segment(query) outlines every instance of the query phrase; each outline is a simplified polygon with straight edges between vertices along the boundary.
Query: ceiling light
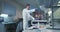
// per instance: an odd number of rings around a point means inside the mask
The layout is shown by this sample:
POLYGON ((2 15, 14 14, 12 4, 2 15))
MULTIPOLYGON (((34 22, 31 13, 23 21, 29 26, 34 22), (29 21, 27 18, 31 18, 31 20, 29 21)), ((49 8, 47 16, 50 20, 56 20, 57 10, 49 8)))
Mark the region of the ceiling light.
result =
POLYGON ((60 2, 60 1, 58 2, 59 4, 60 2))

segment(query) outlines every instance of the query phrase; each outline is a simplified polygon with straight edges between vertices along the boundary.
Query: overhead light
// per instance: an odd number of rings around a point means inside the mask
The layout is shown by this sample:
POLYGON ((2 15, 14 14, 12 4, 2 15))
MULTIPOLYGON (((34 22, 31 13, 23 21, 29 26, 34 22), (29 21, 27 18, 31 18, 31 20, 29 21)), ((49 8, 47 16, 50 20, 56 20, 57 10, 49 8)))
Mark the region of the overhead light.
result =
POLYGON ((58 6, 60 6, 60 0, 57 5, 58 6))
POLYGON ((60 2, 60 1, 58 2, 59 4, 60 2))

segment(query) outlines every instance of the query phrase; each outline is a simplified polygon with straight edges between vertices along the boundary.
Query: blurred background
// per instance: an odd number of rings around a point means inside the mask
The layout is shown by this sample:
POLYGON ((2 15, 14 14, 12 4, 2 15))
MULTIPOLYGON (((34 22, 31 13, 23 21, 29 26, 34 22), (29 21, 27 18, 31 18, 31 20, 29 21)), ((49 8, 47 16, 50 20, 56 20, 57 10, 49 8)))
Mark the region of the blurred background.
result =
MULTIPOLYGON (((40 10, 45 12, 47 15, 48 11, 51 11, 51 15, 50 16, 51 20, 52 28, 49 29, 51 29, 55 32, 59 32, 60 30, 60 0, 0 0, 0 29, 1 27, 0 32, 6 32, 4 31, 8 32, 12 32, 15 31, 16 32, 17 27, 20 22, 21 27, 20 28, 21 32, 22 30, 21 26, 22 27, 23 27, 22 24, 23 19, 22 18, 22 10, 25 8, 26 4, 29 4, 27 3, 31 4, 31 9, 36 8, 38 8, 38 11, 40 8, 40 10), (1 19, 2 19, 2 20, 1 21, 1 19)), ((48 18, 50 17, 45 17, 48 18)))

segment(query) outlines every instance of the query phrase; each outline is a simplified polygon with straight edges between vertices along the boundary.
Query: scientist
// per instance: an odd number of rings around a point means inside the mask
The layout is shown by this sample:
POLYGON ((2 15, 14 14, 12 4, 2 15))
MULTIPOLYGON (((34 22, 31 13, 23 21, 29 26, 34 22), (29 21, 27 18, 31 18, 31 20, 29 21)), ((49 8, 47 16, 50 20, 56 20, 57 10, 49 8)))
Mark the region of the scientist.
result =
POLYGON ((31 9, 30 11, 30 4, 27 4, 25 10, 24 8, 22 13, 23 15, 23 30, 25 30, 29 28, 29 24, 28 26, 29 23, 27 23, 31 20, 34 20, 34 17, 33 17, 29 14, 35 11, 35 9, 31 9))

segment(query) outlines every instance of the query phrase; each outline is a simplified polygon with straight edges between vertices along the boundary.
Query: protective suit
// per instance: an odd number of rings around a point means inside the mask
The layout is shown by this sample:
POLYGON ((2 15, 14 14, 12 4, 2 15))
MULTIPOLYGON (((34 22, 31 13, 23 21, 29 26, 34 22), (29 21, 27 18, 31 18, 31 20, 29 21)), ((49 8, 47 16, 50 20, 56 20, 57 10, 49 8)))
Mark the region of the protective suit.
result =
POLYGON ((35 11, 35 9, 27 10, 26 8, 22 10, 24 11, 22 12, 23 16, 23 30, 26 30, 28 27, 28 21, 30 20, 34 20, 34 18, 29 14, 35 11))

